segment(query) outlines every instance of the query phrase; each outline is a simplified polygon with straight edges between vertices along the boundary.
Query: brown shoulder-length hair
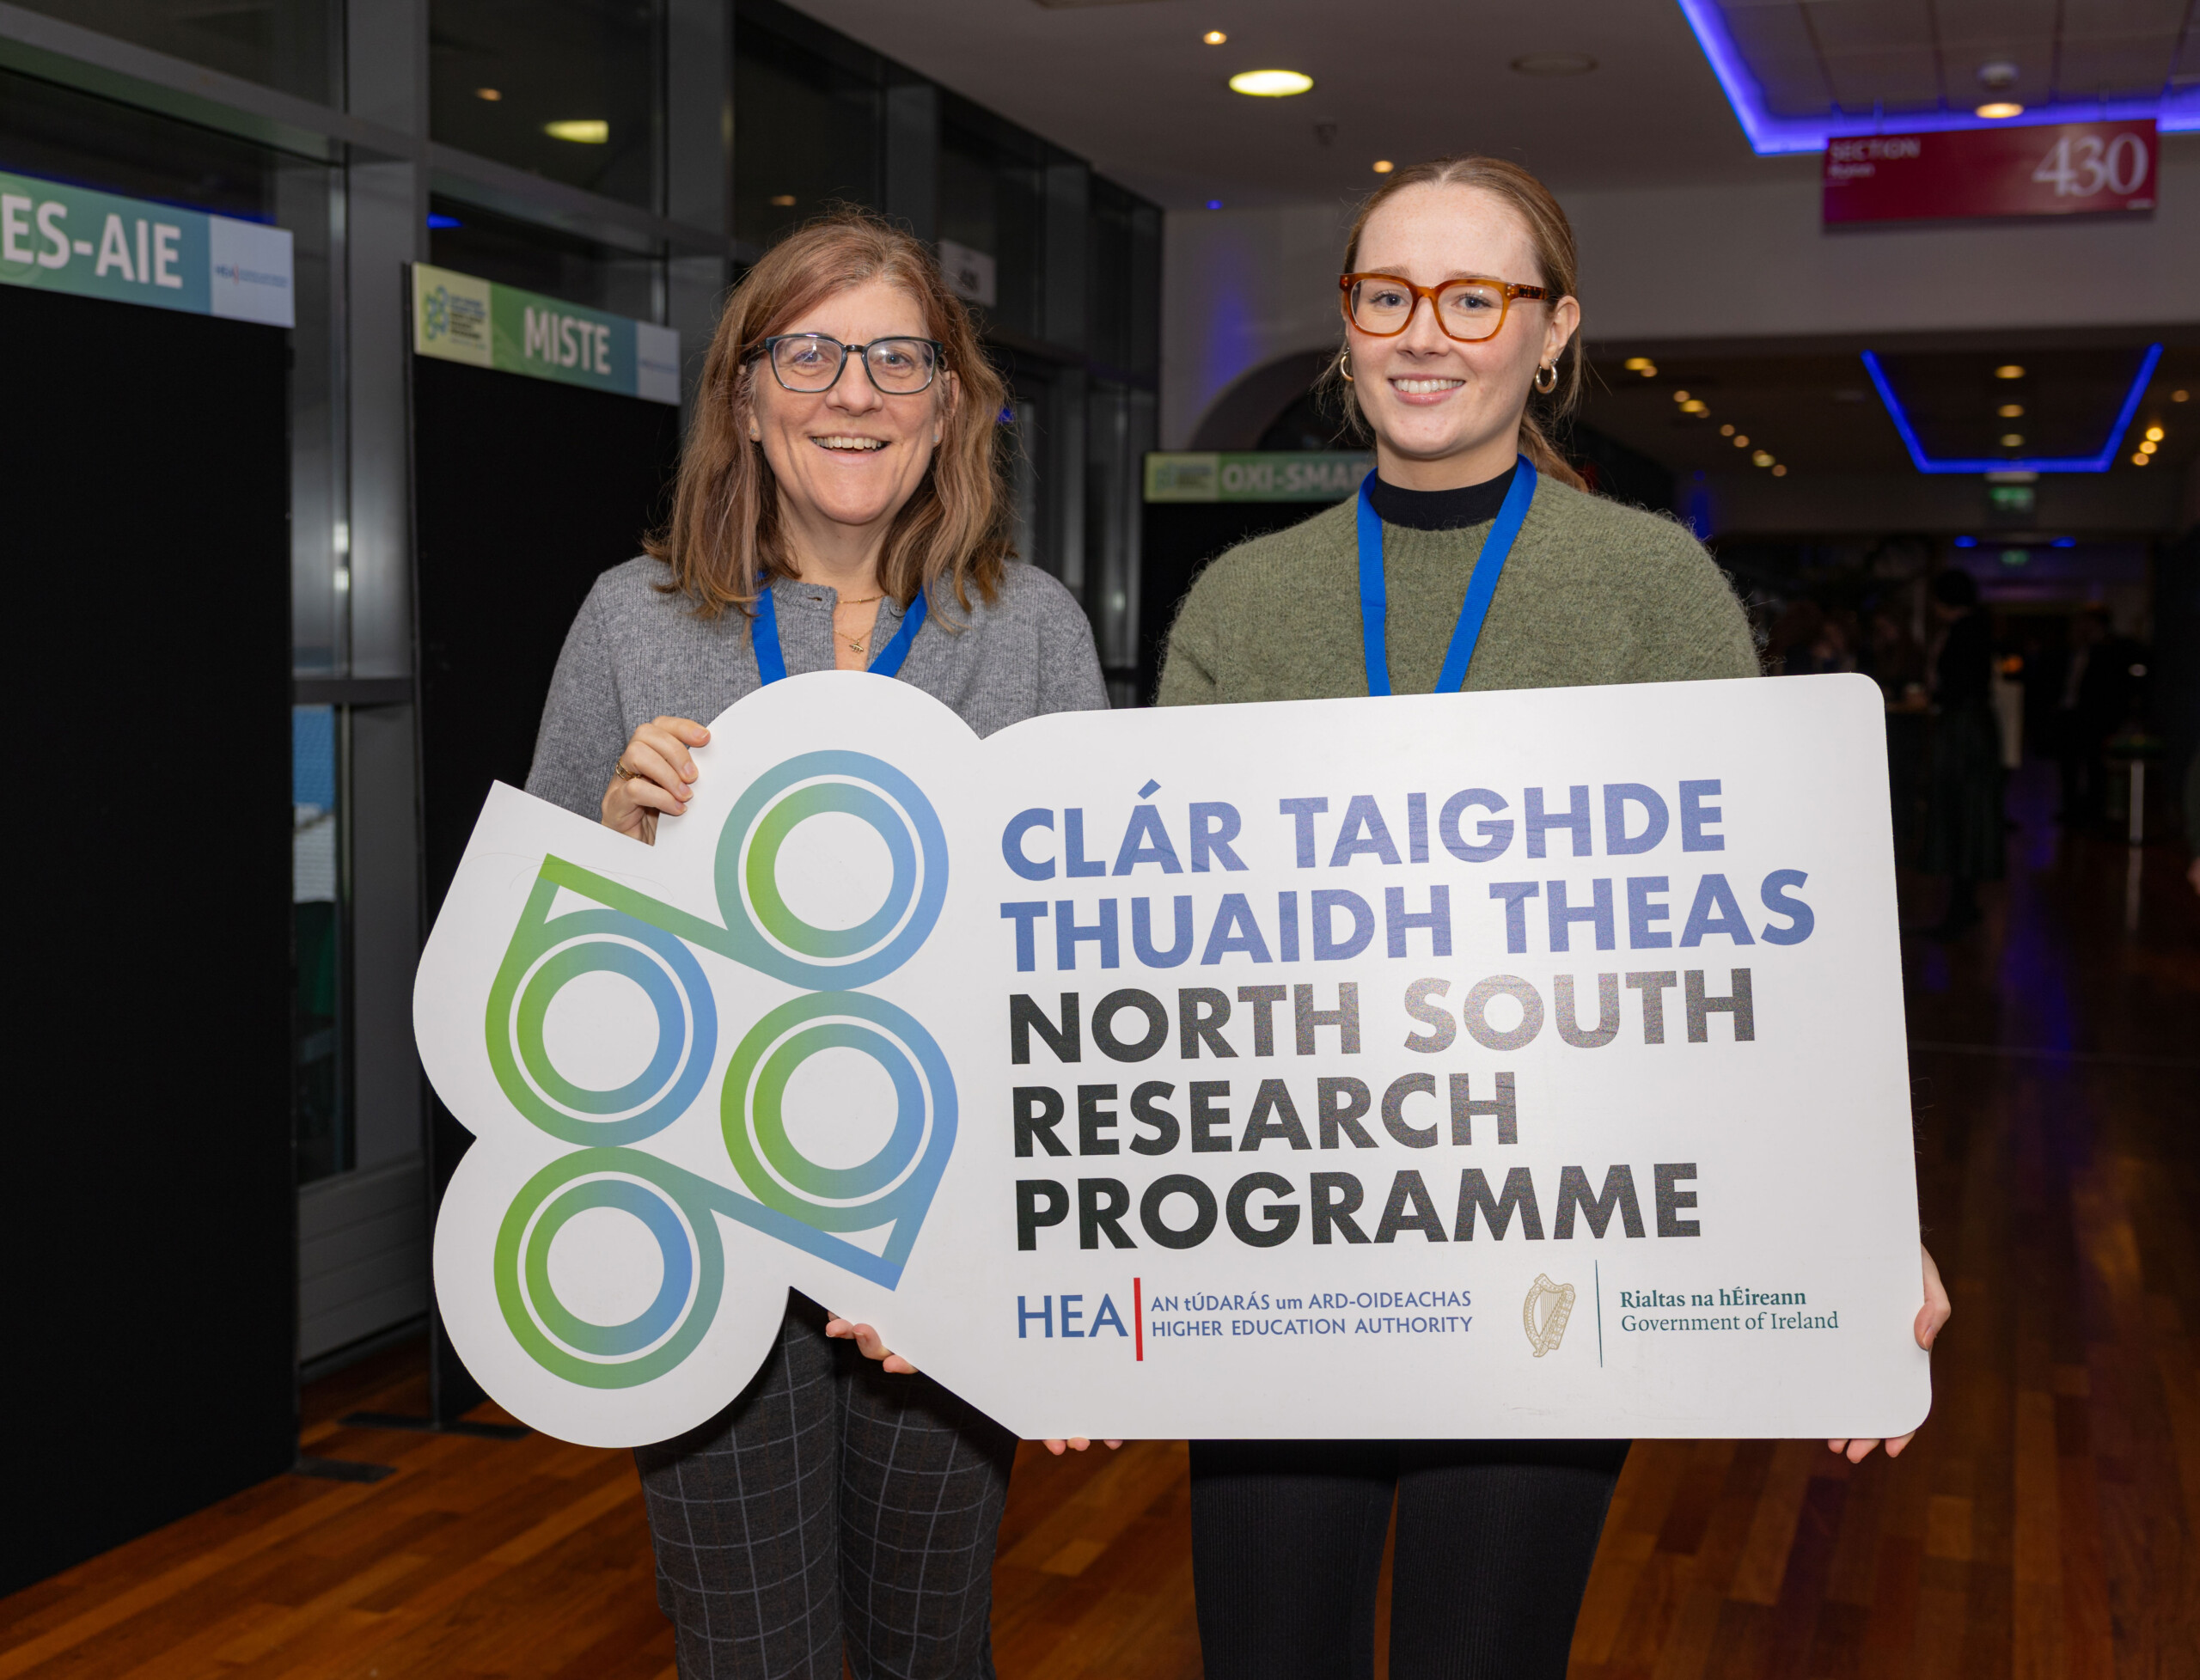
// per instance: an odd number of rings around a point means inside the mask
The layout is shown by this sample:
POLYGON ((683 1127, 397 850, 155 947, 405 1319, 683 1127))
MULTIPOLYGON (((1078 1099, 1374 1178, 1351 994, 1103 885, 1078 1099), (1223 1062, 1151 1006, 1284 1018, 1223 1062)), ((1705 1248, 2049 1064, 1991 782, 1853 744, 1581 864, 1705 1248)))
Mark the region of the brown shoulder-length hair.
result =
MULTIPOLYGON (((1552 194, 1531 173, 1506 159, 1462 155, 1397 168, 1361 205, 1350 229, 1341 272, 1356 272, 1363 231, 1376 211, 1400 192, 1416 186, 1464 186, 1483 191, 1504 201, 1520 218, 1535 251, 1539 272, 1534 281, 1552 291, 1546 306, 1576 293, 1576 247, 1569 222, 1552 194)), ((1588 487, 1552 442, 1552 432, 1579 402, 1584 375, 1579 329, 1559 355, 1555 388, 1547 394, 1531 390, 1520 427, 1519 450, 1538 470, 1580 490, 1588 487)), ((1318 380, 1317 388, 1342 409, 1352 429, 1364 434, 1368 428, 1347 374, 1348 340, 1318 380)))
POLYGON ((941 414, 941 437, 926 474, 891 523, 879 562, 880 587, 903 605, 944 580, 966 610, 971 589, 990 603, 1010 553, 1009 506, 993 432, 1005 399, 1004 383, 983 355, 966 309, 946 288, 931 256, 915 239, 870 212, 845 208, 818 217, 775 244, 730 291, 708 352, 695 414, 681 454, 669 523, 644 545, 673 572, 666 589, 688 595, 699 615, 712 618, 731 606, 746 613, 771 579, 797 575, 781 526, 777 483, 760 445, 746 430, 753 382, 763 369, 763 342, 828 296, 879 278, 892 283, 920 304, 929 335, 945 346, 942 375, 932 388, 941 414))

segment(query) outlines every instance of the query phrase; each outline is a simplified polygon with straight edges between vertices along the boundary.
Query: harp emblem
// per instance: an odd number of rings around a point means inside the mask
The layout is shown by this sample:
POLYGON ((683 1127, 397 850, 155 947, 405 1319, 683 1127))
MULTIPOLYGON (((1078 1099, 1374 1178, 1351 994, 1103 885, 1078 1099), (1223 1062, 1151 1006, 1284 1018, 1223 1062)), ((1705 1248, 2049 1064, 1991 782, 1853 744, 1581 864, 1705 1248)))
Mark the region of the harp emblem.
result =
POLYGON ((1559 1285, 1540 1273, 1527 1293, 1524 1304, 1524 1327, 1535 1356, 1539 1359, 1559 1347, 1576 1298, 1576 1290, 1572 1284, 1559 1285))

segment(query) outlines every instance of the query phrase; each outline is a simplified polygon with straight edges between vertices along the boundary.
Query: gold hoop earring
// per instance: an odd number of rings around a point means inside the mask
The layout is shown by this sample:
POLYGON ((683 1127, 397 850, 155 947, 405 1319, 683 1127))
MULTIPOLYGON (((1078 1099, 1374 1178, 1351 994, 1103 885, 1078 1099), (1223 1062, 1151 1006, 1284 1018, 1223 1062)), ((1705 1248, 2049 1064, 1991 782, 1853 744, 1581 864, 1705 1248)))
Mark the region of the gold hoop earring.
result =
POLYGON ((1341 378, 1348 383, 1356 382, 1349 367, 1349 351, 1341 351, 1338 361, 1338 371, 1341 378))
POLYGON ((1536 390, 1540 394, 1548 394, 1555 389, 1557 381, 1557 373, 1554 363, 1545 363, 1539 367, 1533 382, 1536 390))

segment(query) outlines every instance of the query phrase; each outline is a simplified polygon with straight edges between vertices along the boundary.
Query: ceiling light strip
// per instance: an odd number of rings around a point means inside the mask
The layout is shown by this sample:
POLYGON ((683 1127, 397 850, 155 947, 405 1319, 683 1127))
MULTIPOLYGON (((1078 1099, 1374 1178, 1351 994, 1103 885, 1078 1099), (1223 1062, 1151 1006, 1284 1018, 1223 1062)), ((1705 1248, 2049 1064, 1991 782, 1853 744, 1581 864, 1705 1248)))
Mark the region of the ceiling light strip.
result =
MULTIPOLYGON (((1681 9, 1753 150, 1760 156, 1822 151, 1830 138, 2008 126, 2004 121, 1980 119, 1969 108, 1856 114, 1841 112, 1807 117, 1776 117, 1766 108, 1761 88, 1732 38, 1717 0, 1678 0, 1681 9)), ((2161 131, 2200 131, 2200 86, 2168 89, 2154 98, 2063 100, 2026 107, 2025 125, 2154 119, 2161 131)))
POLYGON ((2015 470, 2044 473, 2099 473, 2109 471, 2119 452, 2120 443, 2160 359, 2164 346, 2159 342, 2148 346, 2102 449, 2096 455, 2065 457, 2002 457, 1938 461, 1928 456, 1905 410, 1892 388, 1875 353, 1867 349, 1861 357, 1918 472, 1936 474, 1971 474, 2015 470))

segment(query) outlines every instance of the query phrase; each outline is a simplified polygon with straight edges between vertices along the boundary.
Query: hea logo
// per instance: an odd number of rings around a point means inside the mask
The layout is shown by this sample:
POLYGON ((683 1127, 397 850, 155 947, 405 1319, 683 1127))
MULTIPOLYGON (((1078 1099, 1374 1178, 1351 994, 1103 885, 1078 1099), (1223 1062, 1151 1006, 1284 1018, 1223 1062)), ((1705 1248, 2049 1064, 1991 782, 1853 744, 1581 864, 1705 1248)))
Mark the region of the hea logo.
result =
POLYGON ((529 1122, 574 1149, 530 1179, 511 1202, 498 1230, 493 1268, 500 1309, 514 1335, 541 1365, 574 1383, 607 1390, 646 1384, 680 1365, 710 1328, 723 1290, 725 1261, 715 1217, 729 1217, 890 1288, 895 1287, 955 1143, 957 1104, 950 1068, 932 1035, 899 1006, 857 989, 898 970, 931 934, 944 901, 949 866, 944 834, 930 803, 909 778, 869 754, 838 750, 802 754, 771 768, 749 786, 725 822, 712 868, 722 926, 553 856, 545 858, 493 984, 486 1012, 486 1052, 503 1091, 529 1122), (827 1049, 853 1049, 877 1062, 896 1093, 891 1134, 869 1161, 829 1167, 807 1158, 790 1138, 782 1106, 790 1077, 803 1061, 827 1049), (886 846, 892 876, 883 904, 857 926, 830 929, 803 920, 781 897, 776 871, 780 850, 802 822, 830 811, 865 822, 886 846), (663 1279, 655 1299, 627 1323, 604 1326, 580 1317, 559 1302, 549 1273, 550 1245, 569 1219, 601 1207, 637 1218, 659 1244, 663 1279), (551 1000, 578 976, 604 971, 638 984, 656 1011, 657 1042, 643 1072, 614 1090, 585 1087, 559 1073, 544 1032, 551 1000), (707 950, 805 991, 758 1018, 731 1053, 720 1089, 720 1120, 727 1156, 748 1194, 667 1162, 643 1145, 691 1109, 716 1064, 719 1011, 694 950, 707 950), (879 1253, 846 1237, 892 1227, 879 1253))

